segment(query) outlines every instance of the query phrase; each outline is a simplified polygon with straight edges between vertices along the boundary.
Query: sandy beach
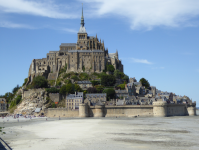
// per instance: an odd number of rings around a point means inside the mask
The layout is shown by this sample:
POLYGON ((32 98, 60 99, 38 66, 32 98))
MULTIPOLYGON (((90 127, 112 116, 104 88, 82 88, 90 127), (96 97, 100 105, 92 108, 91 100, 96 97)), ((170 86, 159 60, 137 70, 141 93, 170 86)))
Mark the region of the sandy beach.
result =
POLYGON ((78 149, 88 150, 115 149, 113 150, 128 149, 188 149, 199 150, 199 145, 198 141, 199 137, 199 116, 192 116, 194 117, 185 116, 181 117, 171 117, 157 118, 153 117, 141 118, 80 118, 60 118, 49 118, 46 122, 46 118, 37 118, 29 119, 23 118, 15 119, 9 117, 9 121, 7 121, 8 118, 0 119, 0 127, 6 127, 1 130, 7 134, 0 133, 2 139, 14 150, 24 150, 28 149, 33 150, 74 150, 80 150, 78 149))

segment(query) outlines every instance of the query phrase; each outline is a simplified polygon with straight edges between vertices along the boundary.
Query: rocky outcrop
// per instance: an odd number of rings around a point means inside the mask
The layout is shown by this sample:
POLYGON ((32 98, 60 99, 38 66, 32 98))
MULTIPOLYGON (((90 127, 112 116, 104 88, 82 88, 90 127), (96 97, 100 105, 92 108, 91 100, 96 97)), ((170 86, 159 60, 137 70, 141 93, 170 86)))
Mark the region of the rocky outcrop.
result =
POLYGON ((22 102, 18 105, 16 111, 15 109, 14 114, 32 115, 37 115, 40 113, 35 113, 35 109, 37 108, 41 108, 41 112, 45 113, 45 110, 49 107, 49 103, 47 99, 46 100, 47 96, 47 91, 46 93, 45 89, 41 89, 41 90, 38 91, 38 90, 34 92, 29 94, 28 96, 23 98, 22 102))

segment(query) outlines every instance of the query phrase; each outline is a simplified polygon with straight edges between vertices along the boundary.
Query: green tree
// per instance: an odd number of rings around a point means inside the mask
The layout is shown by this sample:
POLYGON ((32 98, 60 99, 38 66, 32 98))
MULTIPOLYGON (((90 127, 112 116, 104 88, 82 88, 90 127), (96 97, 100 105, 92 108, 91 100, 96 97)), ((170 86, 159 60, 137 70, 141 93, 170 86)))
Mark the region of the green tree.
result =
POLYGON ((101 83, 98 81, 92 80, 94 81, 91 81, 93 88, 96 84, 97 85, 101 83))
POLYGON ((14 95, 18 90, 20 88, 18 84, 17 86, 13 88, 12 92, 13 92, 14 95))
POLYGON ((103 89, 104 91, 104 86, 102 85, 95 85, 95 87, 97 91, 97 93, 102 93, 103 89))
POLYGON ((59 93, 60 90, 54 87, 50 88, 46 88, 45 90, 49 93, 59 93))
POLYGON ((118 87, 122 89, 122 90, 125 89, 125 84, 121 84, 116 87, 118 87))
POLYGON ((120 78, 120 71, 119 70, 115 70, 114 72, 114 76, 117 78, 120 78))
POLYGON ((101 85, 108 86, 113 86, 116 82, 116 80, 115 76, 111 75, 102 75, 101 78, 101 85))
POLYGON ((141 78, 139 82, 141 82, 143 87, 144 85, 146 89, 147 88, 151 86, 150 85, 148 81, 149 80, 144 79, 146 78, 141 78))
POLYGON ((75 88, 74 84, 70 83, 66 85, 66 93, 70 94, 74 94, 75 92, 75 88))
POLYGON ((28 79, 29 78, 25 78, 24 81, 23 86, 27 83, 28 79))
POLYGON ((111 65, 107 65, 107 71, 114 72, 115 69, 113 65, 109 64, 111 65))
POLYGON ((74 81, 78 81, 79 79, 77 75, 74 75, 70 78, 73 79, 74 81))
POLYGON ((75 91, 79 92, 83 92, 82 91, 81 87, 77 84, 74 85, 75 91))
POLYGON ((46 77, 40 76, 38 76, 34 78, 32 84, 34 88, 44 88, 48 87, 48 81, 44 78, 46 77))
POLYGON ((109 89, 104 89, 103 93, 106 93, 107 95, 107 100, 115 98, 115 90, 112 88, 107 88, 109 89))
POLYGON ((63 85, 60 89, 59 93, 62 94, 66 94, 67 90, 66 92, 66 85, 63 85))
POLYGON ((124 79, 127 83, 129 80, 129 76, 125 75, 124 74, 123 81, 124 79))

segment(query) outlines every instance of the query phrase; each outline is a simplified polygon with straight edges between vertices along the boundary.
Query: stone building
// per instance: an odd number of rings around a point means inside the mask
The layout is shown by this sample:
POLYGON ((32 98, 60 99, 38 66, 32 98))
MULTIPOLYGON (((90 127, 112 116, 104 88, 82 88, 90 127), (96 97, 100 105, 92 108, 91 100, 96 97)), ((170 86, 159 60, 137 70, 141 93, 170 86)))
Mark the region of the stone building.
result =
POLYGON ((106 93, 93 93, 89 94, 86 94, 86 99, 84 101, 85 105, 86 103, 90 106, 91 104, 91 106, 95 106, 98 102, 100 102, 104 104, 105 104, 106 100, 106 93))
POLYGON ((66 98, 66 105, 65 105, 67 109, 79 109, 79 104, 83 103, 83 99, 84 101, 83 96, 83 92, 75 92, 75 94, 69 94, 66 98))
POLYGON ((5 98, 0 98, 0 112, 3 112, 7 110, 7 103, 5 98))
POLYGON ((115 69, 117 69, 122 72, 123 72, 123 67, 122 63, 119 59, 118 51, 116 49, 116 53, 110 53, 108 52, 108 48, 105 48, 104 41, 99 40, 97 36, 89 36, 86 31, 84 24, 83 7, 82 10, 81 25, 78 33, 77 34, 77 42, 75 43, 61 43, 59 51, 51 51, 48 53, 46 58, 38 59, 33 59, 29 69, 29 75, 27 84, 28 84, 32 81, 34 77, 40 75, 44 76, 50 80, 55 80, 57 79, 59 70, 67 65, 67 69, 66 72, 84 72, 82 71, 89 72, 101 72, 105 69, 105 65, 108 63, 113 65, 115 69))
POLYGON ((89 81, 77 81, 76 84, 77 84, 84 90, 86 90, 90 87, 92 87, 92 83, 89 81))

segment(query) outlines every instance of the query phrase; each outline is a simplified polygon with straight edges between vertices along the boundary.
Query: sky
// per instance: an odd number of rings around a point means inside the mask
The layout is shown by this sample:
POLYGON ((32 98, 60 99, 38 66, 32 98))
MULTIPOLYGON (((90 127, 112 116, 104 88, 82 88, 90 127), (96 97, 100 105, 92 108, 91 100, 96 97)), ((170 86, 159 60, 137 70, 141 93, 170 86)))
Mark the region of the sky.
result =
POLYGON ((77 33, 80 27, 82 3, 83 3, 85 25, 88 35, 95 36, 104 41, 106 47, 110 53, 115 53, 117 49, 120 57, 124 66, 124 73, 131 77, 135 77, 138 81, 143 77, 148 80, 150 84, 160 90, 174 93, 178 95, 187 96, 197 103, 199 107, 198 87, 199 83, 199 0, 166 0, 168 1, 155 0, 63 0, 0 0, 0 91, 0 95, 10 92, 18 84, 21 86, 28 75, 29 68, 32 60, 44 58, 49 51, 58 50, 61 43, 76 43, 77 39, 77 33))

